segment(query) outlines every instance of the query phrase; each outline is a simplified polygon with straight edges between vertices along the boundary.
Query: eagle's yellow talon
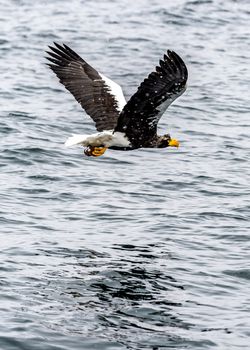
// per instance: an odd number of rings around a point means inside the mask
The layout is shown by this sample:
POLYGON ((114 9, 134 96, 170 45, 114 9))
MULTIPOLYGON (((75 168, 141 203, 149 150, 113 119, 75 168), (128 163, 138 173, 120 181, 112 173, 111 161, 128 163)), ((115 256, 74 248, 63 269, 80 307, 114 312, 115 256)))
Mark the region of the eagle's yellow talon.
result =
POLYGON ((94 147, 92 151, 92 155, 96 157, 100 156, 104 154, 107 148, 105 147, 94 147))
POLYGON ((83 152, 86 154, 84 155, 97 157, 103 155, 107 149, 107 147, 92 147, 90 146, 83 152))

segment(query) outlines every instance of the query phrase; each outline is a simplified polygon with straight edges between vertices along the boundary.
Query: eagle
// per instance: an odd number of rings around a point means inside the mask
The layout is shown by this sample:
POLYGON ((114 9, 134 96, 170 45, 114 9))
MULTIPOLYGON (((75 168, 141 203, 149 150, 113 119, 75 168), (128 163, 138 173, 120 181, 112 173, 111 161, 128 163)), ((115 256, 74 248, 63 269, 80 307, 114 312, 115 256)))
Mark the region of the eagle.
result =
POLYGON ((154 70, 140 85, 132 97, 126 102, 122 89, 119 85, 96 70, 67 45, 54 42, 54 46, 48 46, 51 51, 46 51, 49 62, 47 64, 57 76, 61 82, 95 123, 97 133, 89 135, 82 135, 74 134, 66 140, 65 146, 83 145, 85 155, 97 157, 103 155, 107 149, 127 151, 142 148, 154 148, 179 147, 179 142, 168 134, 161 136, 157 135, 157 126, 160 119, 169 105, 185 91, 188 75, 187 67, 179 55, 173 51, 168 50, 154 70))

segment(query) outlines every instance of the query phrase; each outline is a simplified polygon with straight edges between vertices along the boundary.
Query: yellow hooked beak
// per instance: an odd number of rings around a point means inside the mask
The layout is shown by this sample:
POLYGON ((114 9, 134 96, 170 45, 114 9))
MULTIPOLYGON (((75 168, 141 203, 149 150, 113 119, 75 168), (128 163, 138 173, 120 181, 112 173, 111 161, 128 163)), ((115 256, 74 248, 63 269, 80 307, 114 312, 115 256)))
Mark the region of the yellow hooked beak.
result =
POLYGON ((178 140, 174 139, 172 139, 170 140, 168 145, 171 147, 179 147, 180 144, 178 140))

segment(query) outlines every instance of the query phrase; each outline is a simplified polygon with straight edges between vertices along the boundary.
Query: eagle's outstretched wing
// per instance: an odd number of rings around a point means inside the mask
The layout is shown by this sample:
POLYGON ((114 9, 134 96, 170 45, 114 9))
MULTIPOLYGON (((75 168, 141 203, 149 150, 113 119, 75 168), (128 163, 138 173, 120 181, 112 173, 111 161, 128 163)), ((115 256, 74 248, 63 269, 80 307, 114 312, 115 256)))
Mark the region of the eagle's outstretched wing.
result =
POLYGON ((118 123, 115 129, 115 131, 125 132, 130 141, 137 146, 140 147, 141 144, 146 142, 155 137, 157 130, 157 124, 160 118, 171 103, 185 91, 188 74, 187 67, 181 58, 173 51, 168 50, 167 55, 164 55, 164 59, 160 61, 154 72, 153 72, 142 82, 137 91, 130 99, 124 107, 118 119, 118 123))
POLYGON ((51 62, 48 65, 58 77, 60 81, 72 94, 90 116, 96 122, 96 129, 99 131, 114 129, 117 124, 118 117, 126 102, 121 87, 117 84, 103 75, 99 73, 92 67, 70 48, 66 44, 61 45, 54 43, 56 47, 49 47, 51 51, 46 52, 51 56, 46 58, 51 62))

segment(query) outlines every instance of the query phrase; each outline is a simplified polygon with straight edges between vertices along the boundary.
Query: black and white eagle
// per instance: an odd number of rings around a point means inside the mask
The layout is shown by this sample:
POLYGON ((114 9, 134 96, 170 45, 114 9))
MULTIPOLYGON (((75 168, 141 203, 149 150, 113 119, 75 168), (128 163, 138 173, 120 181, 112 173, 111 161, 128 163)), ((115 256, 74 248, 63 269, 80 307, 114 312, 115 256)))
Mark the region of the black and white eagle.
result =
POLYGON ((153 148, 178 147, 179 143, 176 139, 172 139, 168 133, 162 136, 157 136, 157 125, 161 117, 170 104, 185 91, 188 74, 187 67, 181 58, 173 51, 168 50, 153 72, 140 84, 136 93, 126 102, 120 86, 96 70, 65 44, 61 45, 54 43, 55 47, 49 46, 51 51, 45 51, 50 55, 46 58, 50 61, 48 65, 58 77, 60 81, 95 122, 97 133, 90 135, 74 135, 68 138, 65 143, 66 146, 81 145, 85 147, 85 155, 98 157, 103 154, 107 148, 118 150, 129 150, 141 148, 153 148))

